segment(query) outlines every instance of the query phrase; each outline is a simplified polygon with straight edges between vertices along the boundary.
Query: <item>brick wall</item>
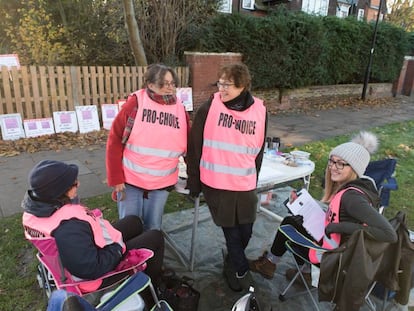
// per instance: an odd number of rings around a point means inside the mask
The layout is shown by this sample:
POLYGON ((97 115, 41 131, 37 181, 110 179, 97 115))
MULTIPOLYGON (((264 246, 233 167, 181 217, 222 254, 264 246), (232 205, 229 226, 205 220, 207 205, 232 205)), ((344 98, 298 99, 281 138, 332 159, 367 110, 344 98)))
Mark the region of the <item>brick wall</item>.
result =
POLYGON ((217 74, 220 67, 226 64, 238 62, 242 62, 242 54, 238 53, 209 53, 185 52, 185 59, 190 72, 189 86, 192 86, 194 111, 202 104, 207 101, 211 94, 212 94, 218 90, 214 83, 218 80, 217 74))
POLYGON ((393 93, 394 95, 398 95, 413 96, 414 94, 414 57, 412 56, 406 56, 404 60, 402 68, 400 72, 400 75, 398 79, 393 86, 393 93))

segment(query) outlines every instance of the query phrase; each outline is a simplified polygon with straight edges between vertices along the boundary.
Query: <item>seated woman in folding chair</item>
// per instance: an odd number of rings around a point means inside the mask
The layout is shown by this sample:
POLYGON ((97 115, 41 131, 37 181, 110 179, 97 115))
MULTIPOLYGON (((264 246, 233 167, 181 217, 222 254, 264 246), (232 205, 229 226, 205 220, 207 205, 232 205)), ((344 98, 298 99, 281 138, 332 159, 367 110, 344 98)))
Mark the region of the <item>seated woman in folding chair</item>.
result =
MULTIPOLYGON (((333 249, 344 243, 354 231, 362 229, 370 233, 373 239, 383 242, 394 242, 398 239, 395 231, 386 218, 379 213, 378 209, 380 201, 377 189, 372 179, 363 176, 370 159, 370 154, 376 151, 378 143, 376 136, 369 132, 360 132, 352 141, 339 145, 330 152, 325 177, 325 187, 322 202, 329 205, 326 215, 325 224, 325 234, 321 241, 316 241, 306 230, 303 226, 303 218, 299 215, 285 217, 280 225, 291 224, 302 234, 327 249, 333 249)), ((251 271, 260 273, 263 277, 271 279, 276 269, 277 264, 280 258, 286 251, 285 243, 288 238, 278 229, 270 252, 266 251, 261 257, 249 263, 251 271)), ((298 264, 302 266, 302 271, 307 283, 311 284, 310 265, 304 265, 304 261, 297 257, 298 264)), ((318 264, 320 260, 315 252, 311 251, 307 248, 303 248, 303 258, 309 258, 312 263, 318 264)), ((285 274, 290 281, 296 274, 296 269, 288 269, 285 274)))
MULTIPOLYGON (((161 231, 155 230, 143 231, 143 225, 138 216, 128 216, 111 225, 108 221, 104 220, 99 210, 92 211, 79 204, 77 193, 80 184, 78 180, 78 167, 73 164, 66 164, 60 161, 44 160, 34 166, 29 175, 29 183, 30 187, 21 203, 24 210, 23 223, 25 230, 35 231, 39 236, 54 237, 63 267, 79 279, 94 280, 111 271, 116 270, 122 259, 127 255, 129 250, 144 248, 152 250, 155 255, 147 261, 146 272, 155 284, 159 281, 164 254, 164 240, 161 231)), ((105 281, 111 282, 116 280, 106 280, 102 283, 97 282, 95 290, 108 286, 105 281)))

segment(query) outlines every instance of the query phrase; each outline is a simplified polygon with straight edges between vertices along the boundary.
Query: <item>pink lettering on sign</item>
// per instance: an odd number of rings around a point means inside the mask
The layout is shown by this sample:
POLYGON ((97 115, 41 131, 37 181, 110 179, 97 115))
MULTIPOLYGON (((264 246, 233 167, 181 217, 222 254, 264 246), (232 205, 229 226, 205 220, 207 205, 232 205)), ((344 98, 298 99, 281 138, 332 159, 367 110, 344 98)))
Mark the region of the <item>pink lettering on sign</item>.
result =
POLYGON ((82 111, 82 116, 84 120, 91 120, 92 118, 92 112, 89 110, 84 110, 86 111, 82 111))
POLYGON ((17 129, 18 127, 17 119, 15 118, 9 118, 5 119, 5 125, 7 129, 17 129))
POLYGON ((70 114, 66 113, 62 114, 60 114, 60 120, 62 124, 66 124, 71 123, 71 118, 70 114))
POLYGON ((107 118, 114 118, 115 116, 115 110, 113 109, 108 109, 107 108, 106 113, 107 118))
POLYGON ((37 128, 37 126, 35 122, 32 122, 28 123, 28 129, 31 130, 36 130, 37 128))
POLYGON ((45 121, 44 121, 40 123, 42 124, 41 125, 43 129, 50 129, 50 123, 45 121))

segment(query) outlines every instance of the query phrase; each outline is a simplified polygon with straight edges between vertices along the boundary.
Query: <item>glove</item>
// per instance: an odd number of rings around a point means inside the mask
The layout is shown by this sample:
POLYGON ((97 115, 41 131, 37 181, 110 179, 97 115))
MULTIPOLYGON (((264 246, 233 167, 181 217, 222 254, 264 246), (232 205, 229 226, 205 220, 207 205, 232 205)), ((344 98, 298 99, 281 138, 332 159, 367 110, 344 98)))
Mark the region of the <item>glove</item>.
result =
POLYGON ((293 215, 295 216, 291 216, 291 218, 292 222, 293 222, 298 225, 301 226, 303 225, 303 222, 304 220, 302 215, 293 215))
POLYGON ((125 270, 138 265, 140 265, 144 268, 141 270, 144 270, 146 266, 145 262, 152 257, 153 257, 153 251, 146 249, 132 249, 127 252, 127 253, 118 265, 115 270, 116 271, 120 271, 125 270))
POLYGON ((331 234, 336 232, 333 231, 333 227, 331 223, 329 223, 325 228, 325 234, 329 239, 331 238, 331 234))

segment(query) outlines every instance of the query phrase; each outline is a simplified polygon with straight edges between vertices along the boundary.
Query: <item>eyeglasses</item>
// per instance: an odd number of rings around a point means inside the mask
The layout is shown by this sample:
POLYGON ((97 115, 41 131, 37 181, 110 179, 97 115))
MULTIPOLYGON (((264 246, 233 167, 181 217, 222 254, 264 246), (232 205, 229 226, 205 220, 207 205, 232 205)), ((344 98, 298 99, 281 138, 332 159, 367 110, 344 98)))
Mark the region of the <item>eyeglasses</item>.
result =
POLYGON ((163 87, 176 87, 176 83, 173 81, 169 82, 171 81, 164 81, 158 85, 162 88, 163 87))
POLYGON ((230 87, 229 86, 234 85, 234 83, 222 83, 218 81, 217 80, 216 84, 218 88, 222 87, 225 91, 226 90, 230 87))
POLYGON ((335 161, 331 159, 329 159, 328 162, 328 167, 333 167, 331 166, 335 165, 336 169, 341 170, 343 170, 345 166, 351 166, 349 165, 351 164, 340 161, 335 161))

